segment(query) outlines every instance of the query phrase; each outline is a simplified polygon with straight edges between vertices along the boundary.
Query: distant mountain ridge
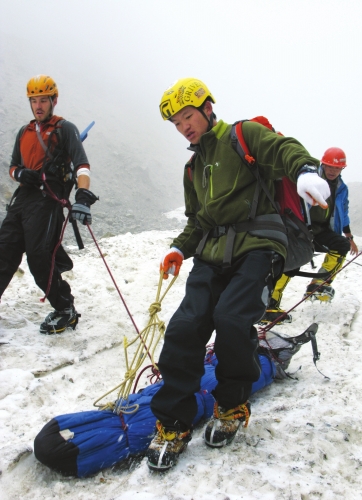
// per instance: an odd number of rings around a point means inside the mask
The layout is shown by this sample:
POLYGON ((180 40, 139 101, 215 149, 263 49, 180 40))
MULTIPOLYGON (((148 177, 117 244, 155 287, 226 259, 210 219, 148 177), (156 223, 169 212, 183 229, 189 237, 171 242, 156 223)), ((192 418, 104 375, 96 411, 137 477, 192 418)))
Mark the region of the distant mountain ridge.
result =
MULTIPOLYGON (((81 132, 94 119, 95 125, 89 133, 84 145, 91 167, 91 190, 101 199, 92 208, 94 233, 99 237, 106 234, 136 233, 147 230, 171 229, 174 222, 161 215, 183 204, 183 189, 182 185, 183 167, 189 156, 185 149, 179 149, 183 158, 181 162, 175 157, 178 153, 168 142, 168 134, 176 135, 168 124, 163 123, 158 111, 158 99, 152 99, 149 107, 156 116, 149 116, 149 111, 144 111, 128 97, 127 83, 123 89, 119 82, 114 81, 111 88, 104 89, 98 77, 88 65, 77 67, 74 61, 72 66, 60 57, 56 58, 48 51, 39 46, 42 71, 54 76, 59 89, 59 100, 54 113, 74 123, 81 132), (151 125, 157 120, 156 127, 151 125)), ((0 50, 0 223, 5 215, 5 207, 17 185, 8 175, 9 163, 16 135, 21 126, 29 122, 33 117, 25 95, 26 83, 30 77, 39 72, 39 62, 34 62, 37 40, 30 44, 15 36, 0 50)), ((70 244, 74 243, 74 238, 70 233, 70 244)), ((84 237, 87 241, 88 231, 84 237)))

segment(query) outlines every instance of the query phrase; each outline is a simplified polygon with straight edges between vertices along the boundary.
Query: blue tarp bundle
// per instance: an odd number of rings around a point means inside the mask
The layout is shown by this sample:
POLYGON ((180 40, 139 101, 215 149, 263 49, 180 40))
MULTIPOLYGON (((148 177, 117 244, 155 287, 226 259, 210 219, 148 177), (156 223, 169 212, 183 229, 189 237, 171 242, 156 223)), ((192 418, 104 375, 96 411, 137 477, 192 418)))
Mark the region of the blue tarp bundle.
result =
MULTIPOLYGON (((89 411, 57 416, 47 423, 36 437, 34 444, 34 452, 37 459, 45 465, 65 475, 84 477, 98 472, 132 456, 145 452, 154 434, 156 420, 150 409, 150 402, 154 393, 158 391, 162 382, 147 387, 137 394, 130 395, 127 401, 127 406, 138 405, 137 411, 133 413, 117 415, 111 411, 89 411)), ((201 381, 201 390, 196 394, 198 409, 194 424, 211 417, 213 410, 214 399, 210 392, 216 387, 215 368, 217 361, 213 355, 205 361, 205 373, 201 381)), ((266 356, 259 356, 262 372, 258 381, 253 384, 253 393, 270 384, 275 374, 275 367, 272 361, 266 356)))

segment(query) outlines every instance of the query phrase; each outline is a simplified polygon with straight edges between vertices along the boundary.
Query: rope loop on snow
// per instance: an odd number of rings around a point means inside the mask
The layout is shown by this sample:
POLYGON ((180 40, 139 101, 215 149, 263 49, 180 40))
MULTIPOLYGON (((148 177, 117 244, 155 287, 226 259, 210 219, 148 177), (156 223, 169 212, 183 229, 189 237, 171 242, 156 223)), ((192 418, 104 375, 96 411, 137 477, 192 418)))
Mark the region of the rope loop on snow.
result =
POLYGON ((176 280, 177 276, 173 278, 161 296, 161 290, 164 282, 163 277, 163 271, 161 271, 155 300, 148 308, 150 316, 146 327, 136 335, 133 339, 129 340, 125 337, 123 342, 126 366, 124 380, 118 385, 96 400, 93 405, 101 410, 110 409, 117 413, 128 413, 134 407, 127 403, 134 381, 136 380, 133 391, 134 394, 140 377, 146 369, 151 368, 152 374, 149 378, 152 384, 160 379, 160 374, 155 359, 155 352, 157 347, 165 332, 165 322, 159 319, 158 314, 161 310, 161 304, 164 298, 176 280), (99 404, 100 401, 118 389, 117 399, 114 403, 99 404), (143 369, 141 369, 147 357, 148 357, 152 364, 143 369), (132 346, 132 358, 130 361, 128 354, 132 346), (116 405, 121 402, 120 408, 116 405))

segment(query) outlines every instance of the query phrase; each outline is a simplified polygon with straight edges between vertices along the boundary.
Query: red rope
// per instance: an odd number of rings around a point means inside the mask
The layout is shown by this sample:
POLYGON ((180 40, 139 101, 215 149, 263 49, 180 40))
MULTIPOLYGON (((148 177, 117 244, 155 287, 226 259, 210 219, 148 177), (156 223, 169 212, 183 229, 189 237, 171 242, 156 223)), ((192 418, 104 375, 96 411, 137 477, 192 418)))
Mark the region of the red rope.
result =
POLYGON ((63 199, 59 199, 51 189, 46 181, 46 177, 43 172, 42 176, 44 184, 48 190, 44 192, 56 201, 61 204, 63 208, 68 208, 68 214, 63 224, 62 229, 59 240, 54 249, 52 255, 51 266, 46 292, 44 297, 40 299, 40 302, 44 303, 49 294, 53 277, 54 270, 55 264, 55 256, 57 251, 60 246, 64 236, 65 229, 69 219, 69 213, 71 209, 71 205, 69 200, 63 199))
POLYGON ((89 224, 88 223, 86 224, 95 244, 105 265, 110 276, 119 295, 128 314, 133 324, 135 329, 138 334, 140 333, 138 328, 132 316, 122 295, 112 274, 103 255, 97 242, 93 232, 89 224))
POLYGON ((134 385, 133 392, 134 393, 136 392, 137 386, 141 376, 147 369, 151 369, 151 374, 146 377, 149 378, 151 386, 160 380, 161 380, 161 375, 160 370, 156 369, 154 365, 148 365, 142 369, 137 378, 134 385))

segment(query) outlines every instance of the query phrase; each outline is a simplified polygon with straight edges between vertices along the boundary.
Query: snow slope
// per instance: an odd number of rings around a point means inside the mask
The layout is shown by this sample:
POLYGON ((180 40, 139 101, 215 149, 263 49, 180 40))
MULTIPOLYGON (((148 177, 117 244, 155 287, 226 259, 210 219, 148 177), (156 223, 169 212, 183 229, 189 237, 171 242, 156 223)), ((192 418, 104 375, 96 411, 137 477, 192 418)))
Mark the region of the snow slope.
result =
MULTIPOLYGON (((145 459, 122 464, 87 479, 65 478, 37 462, 32 452, 33 440, 44 424, 57 415, 93 409, 93 401, 122 381, 125 369, 122 337, 133 338, 136 333, 94 244, 89 244, 82 252, 74 247, 68 248, 75 263, 73 271, 66 274, 76 298, 76 307, 82 315, 77 329, 58 336, 43 336, 38 333, 39 323, 51 309, 40 301, 42 294, 35 284, 24 260, 19 271, 4 294, 0 306, 0 431, 0 497, 4 500, 26 499, 119 500, 141 500, 334 499, 359 499, 362 491, 362 403, 361 397, 362 377, 360 367, 362 316, 360 312, 362 267, 360 258, 340 273, 335 280, 336 297, 331 304, 302 303, 293 313, 293 324, 276 327, 277 331, 293 336, 300 333, 312 322, 319 322, 317 338, 321 358, 316 367, 330 379, 323 377, 313 365, 311 344, 305 345, 293 358, 290 369, 296 379, 277 381, 252 397, 252 417, 248 428, 239 432, 234 442, 221 450, 207 448, 202 442, 202 428, 197 428, 192 441, 176 467, 164 475, 149 472, 145 459)), ((128 234, 100 239, 99 245, 138 327, 142 329, 148 321, 148 307, 155 299, 159 277, 159 258, 178 231, 169 230, 128 234)), ((167 322, 183 296, 185 280, 193 262, 185 261, 180 276, 163 301, 160 317, 167 322)), ((290 308, 301 299, 308 280, 294 277, 285 293, 284 307, 290 308)), ((318 256, 315 263, 320 264, 323 256, 318 256)), ((362 237, 355 240, 362 247, 362 237)), ((177 211, 168 216, 179 217, 177 211)))

